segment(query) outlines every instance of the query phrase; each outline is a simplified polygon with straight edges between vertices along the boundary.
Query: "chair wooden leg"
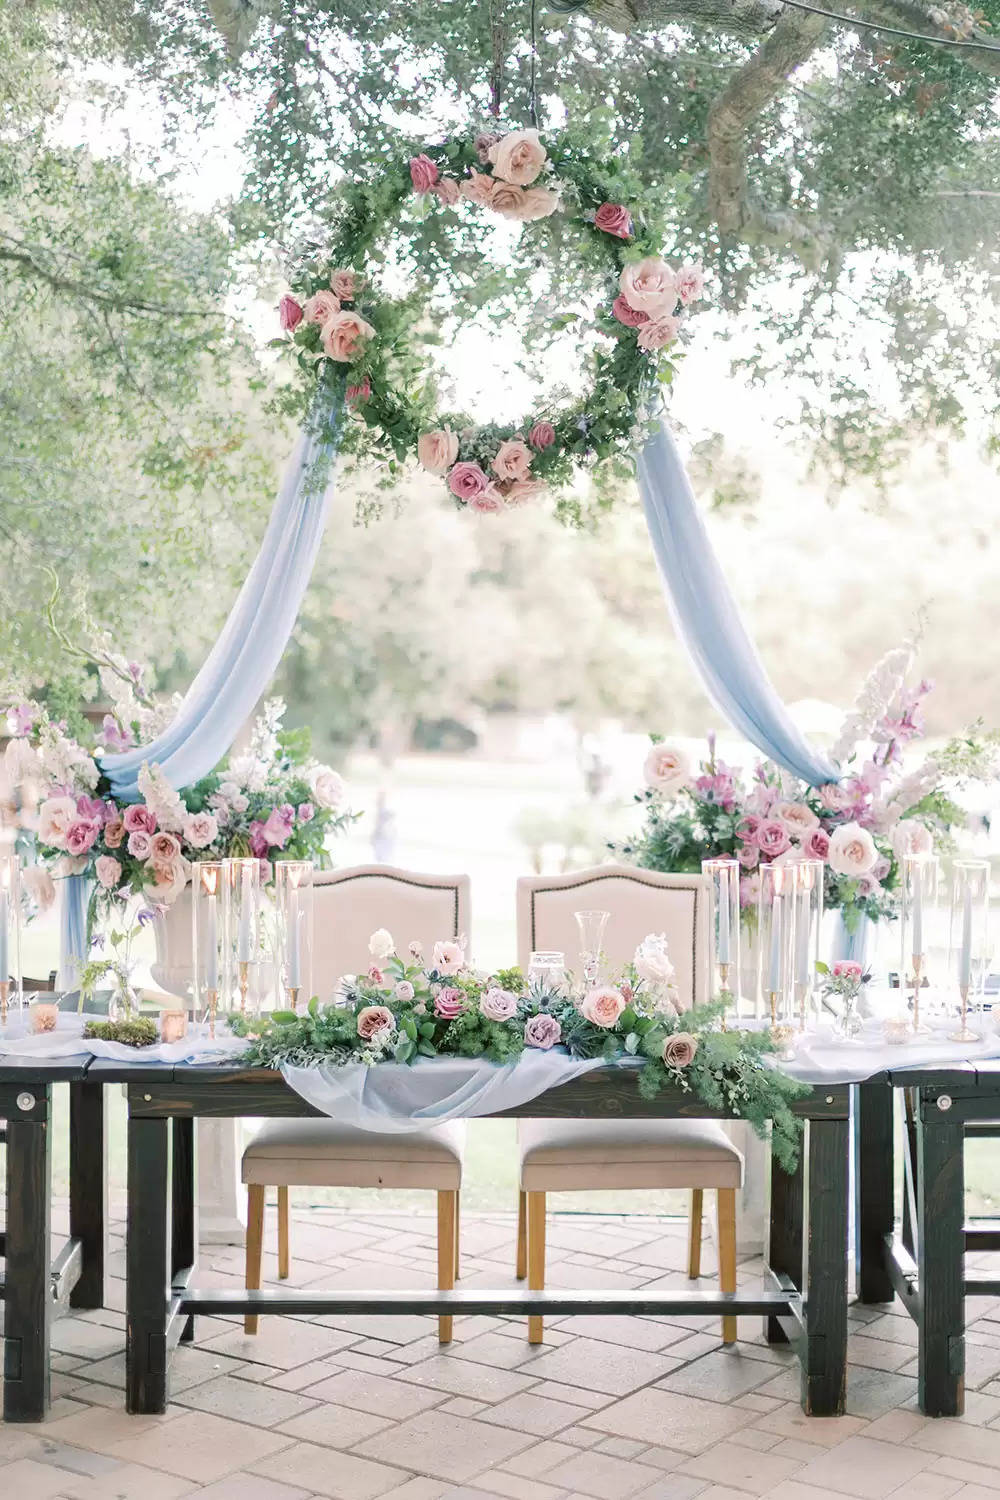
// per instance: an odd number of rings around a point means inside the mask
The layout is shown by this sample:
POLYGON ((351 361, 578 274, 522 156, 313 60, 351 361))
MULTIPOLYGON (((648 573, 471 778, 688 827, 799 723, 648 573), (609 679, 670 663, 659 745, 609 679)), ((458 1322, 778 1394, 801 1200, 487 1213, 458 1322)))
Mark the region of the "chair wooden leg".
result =
POLYGON ((290 1272, 289 1198, 289 1187, 280 1185, 277 1191, 278 1226, 278 1279, 288 1279, 290 1272))
MULTIPOLYGON (((260 1289, 266 1188, 262 1185, 252 1184, 248 1186, 248 1213, 246 1239, 245 1283, 247 1290, 260 1289)), ((258 1315, 246 1314, 244 1321, 244 1332, 250 1336, 258 1333, 258 1315)))
MULTIPOLYGON (((545 1282, 545 1230, 546 1194, 542 1192, 527 1192, 525 1196, 527 1231, 527 1266, 529 1291, 543 1291, 545 1282)), ((528 1344, 540 1344, 544 1341, 543 1318, 539 1316, 528 1316, 528 1344)))
POLYGON ((526 1194, 522 1189, 518 1196, 517 1246, 516 1251, 516 1278, 523 1281, 527 1275, 527 1229, 526 1194))
MULTIPOLYGON (((437 1193, 438 1232, 437 1252, 438 1264, 438 1290, 453 1290, 455 1278, 455 1247, 457 1223, 457 1205, 458 1193, 453 1190, 442 1190, 437 1193)), ((439 1344, 449 1344, 453 1339, 453 1318, 450 1314, 438 1317, 438 1330, 439 1344)))
POLYGON ((461 1212, 460 1191, 457 1191, 455 1197, 454 1259, 454 1276, 456 1283, 460 1278, 460 1245, 461 1223, 461 1212))
MULTIPOLYGON (((736 1195, 736 1189, 717 1190, 717 1232, 720 1288, 724 1293, 735 1293, 737 1289, 736 1195)), ((723 1316, 722 1321, 722 1336, 724 1345, 737 1342, 737 1320, 735 1316, 723 1316)))
POLYGON ((700 1276, 703 1209, 703 1188, 694 1188, 691 1194, 689 1237, 688 1274, 690 1279, 696 1279, 700 1276))

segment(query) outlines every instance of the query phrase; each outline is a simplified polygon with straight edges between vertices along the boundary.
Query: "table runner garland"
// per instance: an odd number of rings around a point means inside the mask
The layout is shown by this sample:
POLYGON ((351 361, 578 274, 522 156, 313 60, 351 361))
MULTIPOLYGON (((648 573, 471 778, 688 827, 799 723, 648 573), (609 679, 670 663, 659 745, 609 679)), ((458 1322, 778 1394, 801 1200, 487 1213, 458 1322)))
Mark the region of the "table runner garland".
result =
MULTIPOLYGON (((672 381, 678 356, 671 352, 683 325, 682 310, 701 296, 705 279, 699 265, 670 266, 661 256, 665 225, 619 161, 602 157, 577 134, 545 135, 528 129, 464 136, 402 156, 369 180, 347 184, 336 198, 332 242, 294 272, 294 293, 283 296, 278 309, 284 336, 272 344, 293 354, 304 377, 309 406, 315 385, 335 371, 346 372, 346 400, 358 420, 349 424, 341 448, 387 462, 390 476, 410 456, 441 477, 458 506, 484 514, 520 505, 551 488, 564 491, 580 468, 633 472, 633 436, 658 385, 672 381), (548 400, 516 424, 482 423, 466 413, 437 411, 434 385, 414 339, 414 330, 427 311, 421 295, 393 298, 377 285, 380 244, 415 193, 429 212, 457 216, 468 204, 483 213, 530 225, 559 214, 583 240, 580 256, 594 263, 599 298, 593 312, 566 311, 543 321, 548 331, 573 324, 602 336, 593 356, 589 387, 579 399, 548 400)), ((556 507, 564 516, 578 515, 578 501, 563 493, 556 507)), ((451 311, 462 313, 461 299, 456 296, 451 311)))
POLYGON ((637 1083, 642 1097, 652 1099, 667 1085, 694 1094, 709 1107, 746 1121, 763 1137, 770 1121, 772 1149, 782 1166, 791 1171, 797 1161, 801 1124, 789 1107, 811 1089, 768 1064, 780 1047, 769 1031, 725 1030, 723 1018, 732 998, 724 994, 709 1003, 683 1008, 663 935, 649 935, 638 947, 631 963, 614 980, 581 992, 530 982, 518 967, 487 973, 468 966, 462 942, 438 941, 428 962, 415 942, 401 958, 389 933, 381 929, 370 940, 372 963, 365 975, 344 977, 334 1003, 323 1006, 315 996, 304 1012, 275 1011, 260 1018, 229 1016, 230 1031, 248 1040, 244 1066, 276 1069, 286 1066, 410 1064, 419 1058, 458 1056, 503 1064, 515 1062, 526 1049, 564 1048, 573 1058, 643 1059, 637 1083))

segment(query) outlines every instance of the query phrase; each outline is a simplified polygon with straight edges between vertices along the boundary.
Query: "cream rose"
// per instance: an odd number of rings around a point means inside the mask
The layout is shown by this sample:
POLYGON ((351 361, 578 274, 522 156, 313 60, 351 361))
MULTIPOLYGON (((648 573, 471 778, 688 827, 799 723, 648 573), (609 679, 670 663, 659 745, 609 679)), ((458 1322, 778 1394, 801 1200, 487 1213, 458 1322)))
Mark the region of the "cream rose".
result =
POLYGON ((622 271, 620 279, 620 290, 627 303, 633 310, 646 313, 655 319, 673 313, 678 301, 678 294, 675 275, 668 265, 658 256, 627 264, 622 271))
POLYGON ((188 882, 190 874, 190 867, 187 861, 179 857, 173 864, 155 867, 155 884, 153 888, 153 900, 165 904, 172 904, 183 892, 188 882))
POLYGON ((41 843, 55 848, 64 849, 69 828, 77 819, 76 803, 72 797, 57 797, 48 799, 42 803, 39 813, 38 838, 41 843))
POLYGON ((305 778, 309 786, 313 801, 324 809, 335 809, 342 804, 345 794, 345 785, 341 776, 331 768, 325 765, 318 764, 307 769, 305 778))
POLYGON ((675 970, 668 954, 666 936, 662 934, 647 936, 635 951, 633 963, 638 978, 651 985, 669 984, 674 976, 675 970))
POLYGON ((690 782, 691 770, 689 760, 680 749, 663 744, 656 744, 649 750, 644 763, 644 778, 648 786, 665 795, 672 795, 690 782))
POLYGON ((41 865, 26 866, 22 873, 22 881, 30 896, 40 910, 48 910, 54 905, 56 894, 54 882, 48 869, 41 865))
POLYGON ((892 840, 893 851, 897 858, 918 858, 927 856, 933 853, 933 836, 930 830, 921 820, 914 818, 907 818, 898 823, 893 833, 892 840))
POLYGON ((521 437, 503 441, 492 461, 492 468, 501 480, 522 481, 528 478, 533 455, 521 437))
POLYGON ((439 941, 434 944, 430 968, 440 973, 449 975, 457 973, 462 967, 464 963, 464 953, 462 944, 455 941, 439 941))
POLYGON ((368 947, 370 955, 377 961, 385 960, 395 953, 395 945, 392 936, 386 929, 382 928, 375 931, 370 937, 368 947))
POLYGON ((859 878, 870 873, 878 861, 878 851, 869 832, 856 823, 852 822, 840 826, 831 834, 828 862, 835 873, 849 877, 859 878))
POLYGON ((812 831, 819 826, 819 818, 806 804, 798 802, 777 802, 772 806, 771 817, 782 823, 789 834, 796 838, 806 839, 812 831))
POLYGON ((214 843, 219 833, 219 825, 216 816, 210 812, 202 811, 188 816, 184 822, 183 835, 185 840, 193 849, 203 849, 214 843))
POLYGON ((611 1029, 617 1022, 626 1007, 626 1002, 620 990, 609 985, 592 989, 584 998, 580 1006, 581 1015, 593 1024, 605 1029, 611 1029))
POLYGON ((523 221, 532 221, 551 216, 560 207, 560 198, 558 193, 544 188, 528 188, 523 192, 519 215, 523 221))
POLYGON ((343 311, 337 313, 323 325, 321 335, 323 349, 327 356, 339 362, 349 363, 361 353, 363 345, 375 336, 375 329, 355 312, 343 311))
POLYGON ((538 131, 533 128, 509 133, 491 146, 488 154, 496 176, 509 183, 524 187, 534 182, 539 175, 547 159, 547 154, 540 141, 538 131))
POLYGON ((423 467, 434 474, 443 474, 454 464, 458 457, 459 447, 458 437, 448 429, 440 429, 420 435, 417 442, 417 459, 423 467))

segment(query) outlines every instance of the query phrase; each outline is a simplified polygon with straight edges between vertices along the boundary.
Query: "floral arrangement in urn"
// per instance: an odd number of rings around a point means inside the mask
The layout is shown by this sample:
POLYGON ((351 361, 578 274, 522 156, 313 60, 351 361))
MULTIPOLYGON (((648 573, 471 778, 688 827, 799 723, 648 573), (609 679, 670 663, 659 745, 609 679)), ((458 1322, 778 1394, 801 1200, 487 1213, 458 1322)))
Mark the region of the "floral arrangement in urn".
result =
POLYGON ((762 1134, 773 1121, 772 1148, 786 1166, 795 1162, 800 1127, 789 1105, 810 1090, 766 1064, 777 1046, 769 1031, 721 1030, 722 1002, 684 1009, 663 935, 649 935, 638 948, 631 964, 612 981, 576 991, 568 984, 554 988, 529 982, 517 967, 485 974, 467 964, 463 942, 438 941, 428 959, 415 942, 401 957, 389 932, 380 929, 369 941, 371 964, 365 975, 344 977, 335 1003, 323 1006, 314 997, 304 1014, 279 1010, 262 1019, 229 1017, 230 1030, 249 1039, 244 1064, 262 1067, 403 1063, 445 1055, 479 1058, 499 1064, 513 1062, 524 1052, 561 1050, 573 1057, 614 1061, 634 1057, 641 1066, 638 1088, 648 1098, 667 1085, 695 1093, 713 1108, 748 1120, 762 1134))
POLYGON ((761 866, 807 858, 825 863, 824 906, 841 909, 849 932, 855 929, 863 915, 875 920, 896 916, 901 857, 951 849, 954 829, 966 819, 951 793, 968 781, 996 777, 1000 734, 975 727, 908 770, 903 754, 923 733, 921 706, 932 685, 924 679, 910 685, 913 649, 905 646, 887 654, 871 672, 845 721, 831 757, 844 771, 841 780, 812 788, 767 761, 758 763, 748 782, 717 757, 712 735, 706 759, 694 767, 681 749, 655 741, 644 762, 645 789, 636 795, 646 812, 642 833, 618 852, 644 867, 666 871, 699 871, 703 858, 736 857, 743 869, 739 892, 745 919, 752 922, 758 900, 761 866))
POLYGON ((311 757, 308 730, 283 731, 284 705, 277 698, 265 705, 244 752, 226 758, 214 771, 191 786, 175 791, 156 762, 144 765, 138 776, 140 799, 129 803, 115 798, 101 764, 104 753, 130 748, 154 737, 173 714, 174 705, 159 703, 145 692, 142 668, 106 650, 99 656, 101 685, 113 705, 99 730, 87 741, 83 722, 74 733, 66 720, 54 718, 43 703, 24 698, 7 709, 4 766, 7 782, 19 796, 22 841, 32 844, 39 865, 25 872, 29 890, 39 905, 49 904, 54 895, 52 875, 84 874, 95 880, 95 908, 104 911, 134 895, 153 908, 172 905, 189 881, 192 861, 254 856, 264 861, 269 879, 271 860, 286 858, 327 863, 326 840, 350 821, 344 784, 337 772, 311 757))

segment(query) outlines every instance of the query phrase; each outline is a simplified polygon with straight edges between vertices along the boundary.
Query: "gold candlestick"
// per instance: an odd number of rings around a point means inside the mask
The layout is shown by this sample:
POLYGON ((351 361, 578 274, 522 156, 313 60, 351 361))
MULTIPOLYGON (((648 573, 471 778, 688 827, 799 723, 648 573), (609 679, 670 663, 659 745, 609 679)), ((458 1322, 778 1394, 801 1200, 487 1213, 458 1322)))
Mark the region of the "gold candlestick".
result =
POLYGON ((781 992, 773 990, 769 992, 770 1010, 770 1026, 773 1031, 778 1025, 778 1004, 781 992))
MULTIPOLYGON (((718 966, 718 971, 720 992, 731 996, 730 984, 732 967, 732 963, 719 961, 718 966)), ((728 1029, 724 1011, 721 1020, 721 1029, 724 1031, 728 1029)))
POLYGON ((967 1026, 969 985, 961 985, 960 989, 961 1003, 961 1020, 959 1028, 948 1036, 948 1040, 956 1042, 968 1042, 980 1040, 980 1034, 967 1026))
POLYGON ((239 960, 238 965, 238 977, 240 996, 240 1007, 241 1015, 245 1015, 249 983, 249 961, 239 960))
POLYGON ((915 1035, 928 1035, 931 1029, 920 1018, 920 994, 922 983, 923 954, 913 954, 912 958, 913 974, 913 1011, 912 1030, 915 1035))
POLYGON ((218 989, 212 989, 208 991, 209 1013, 209 1032, 210 1038, 214 1039, 216 1035, 216 1023, 218 1000, 218 989))
POLYGON ((8 1017, 10 985, 9 980, 2 980, 0 983, 0 1025, 6 1026, 8 1017))
POLYGON ((301 986, 287 986, 287 994, 290 1007, 293 1012, 297 1011, 297 1006, 301 986))
POLYGON ((800 981, 795 984, 795 992, 798 1006, 799 1018, 799 1033, 804 1033, 806 1029, 807 1009, 807 1002, 809 990, 809 985, 800 981))
POLYGON ((794 1034, 794 1028, 778 1020, 778 1004, 781 992, 771 990, 769 994, 770 1006, 770 1031, 775 1041, 786 1051, 783 1055, 787 1055, 787 1045, 794 1034))

